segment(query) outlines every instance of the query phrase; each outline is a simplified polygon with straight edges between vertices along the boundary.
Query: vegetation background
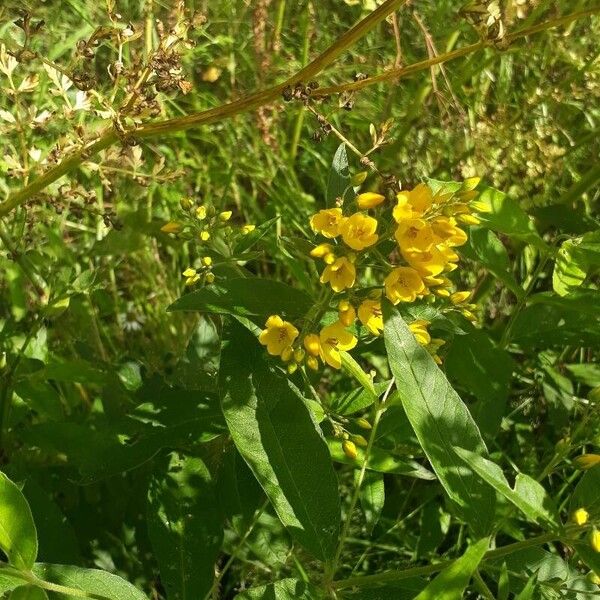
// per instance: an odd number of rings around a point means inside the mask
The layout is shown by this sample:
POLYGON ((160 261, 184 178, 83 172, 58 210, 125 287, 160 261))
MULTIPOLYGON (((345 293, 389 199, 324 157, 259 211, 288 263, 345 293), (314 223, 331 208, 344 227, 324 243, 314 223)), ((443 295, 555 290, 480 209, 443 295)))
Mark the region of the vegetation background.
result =
MULTIPOLYGON (((460 7, 448 0, 408 2, 345 50, 330 67, 312 77, 322 87, 343 84, 440 55, 485 39, 484 47, 447 63, 318 101, 286 100, 281 93, 270 103, 208 124, 136 138, 134 124, 198 113, 279 83, 299 70, 379 5, 375 0, 190 0, 183 5, 162 0, 50 1, 3 3, 0 7, 0 196, 6 199, 111 126, 118 141, 70 169, 11 211, 0 209, 0 447, 2 470, 21 487, 36 522, 40 562, 99 568, 123 577, 152 598, 225 598, 279 579, 319 580, 322 566, 287 533, 226 434, 218 405, 199 398, 216 381, 215 320, 195 312, 166 311, 185 291, 181 273, 203 253, 199 244, 160 230, 180 217, 182 197, 234 212, 233 223, 257 225, 256 245, 244 250, 244 271, 316 293, 319 286, 313 261, 307 258, 308 217, 325 205, 333 158, 343 138, 361 154, 376 146, 371 158, 379 171, 409 189, 426 178, 444 181, 480 176, 484 184, 504 192, 518 219, 526 212, 535 224, 536 240, 510 227, 464 252, 460 284, 475 291, 480 327, 464 335, 449 331, 442 369, 475 415, 492 457, 507 472, 525 472, 542 483, 566 523, 572 507, 569 500, 581 475, 570 459, 600 446, 598 408, 598 214, 600 170, 600 18, 588 15, 507 44, 504 35, 580 11, 598 12, 588 1, 511 0, 460 7), (188 504, 198 511, 190 526, 157 533, 157 516, 188 504), (131 91, 149 63, 154 87, 127 112, 131 91), (154 54, 171 30, 182 37, 175 56, 154 54), (181 551, 179 581, 167 589, 169 554, 181 551), (539 310, 528 299, 543 292, 559 300, 539 310), (193 477, 212 482, 209 495, 198 501, 193 477), (568 245, 590 231, 584 259, 568 245), (557 250, 562 247, 564 273, 555 283, 557 250), (554 250, 546 257, 537 239, 554 250)), ((439 485, 390 472, 372 477, 371 494, 353 514, 338 574, 346 578, 420 566, 461 556, 475 537, 455 514, 439 485)), ((592 598, 599 592, 586 575, 599 561, 558 541, 484 568, 465 593, 471 598, 592 598)), ((388 416, 380 444, 391 456, 424 457, 398 408, 388 416)), ((497 546, 522 541, 547 531, 540 523, 503 506, 497 516, 497 546)), ((412 598, 423 588, 418 583, 385 589, 338 591, 340 598, 412 598)), ((356 386, 347 374, 325 372, 317 390, 334 402, 356 386)), ((342 511, 347 511, 353 487, 354 468, 337 459, 342 511)), ((316 592, 272 590, 254 597, 315 597, 316 592)), ((348 149, 350 174, 370 170, 348 149)), ((365 362, 385 378, 385 356, 365 362)), ((47 577, 68 586, 68 576, 47 577)), ((86 587, 72 574, 71 587, 86 587)))

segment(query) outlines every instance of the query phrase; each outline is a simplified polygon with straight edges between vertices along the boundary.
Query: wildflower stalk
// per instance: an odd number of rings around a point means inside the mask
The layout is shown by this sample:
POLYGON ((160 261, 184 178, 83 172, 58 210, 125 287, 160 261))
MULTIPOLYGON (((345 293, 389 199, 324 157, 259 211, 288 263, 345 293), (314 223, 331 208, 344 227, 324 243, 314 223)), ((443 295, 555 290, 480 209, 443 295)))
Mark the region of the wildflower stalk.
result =
MULTIPOLYGON (((129 132, 133 137, 141 139, 178 132, 192 127, 214 123, 272 102, 278 98, 286 87, 313 78, 333 62, 345 50, 407 0, 388 0, 342 36, 329 48, 308 65, 282 83, 221 106, 187 116, 144 125, 129 132)), ((83 149, 72 154, 21 189, 8 197, 0 206, 0 216, 6 215, 67 173, 81 165, 87 158, 115 144, 120 138, 114 129, 110 128, 100 135, 98 139, 86 145, 83 149)), ((488 46, 488 42, 481 41, 402 68, 393 68, 373 77, 357 82, 326 87, 315 90, 313 97, 319 97, 349 91, 357 91, 375 83, 399 79, 443 63, 471 54, 488 46)), ((507 35, 506 40, 511 43, 518 39, 570 23, 576 20, 600 13, 600 5, 589 9, 572 13, 507 35)))
MULTIPOLYGON (((375 441, 379 423, 385 409, 386 401, 395 383, 395 379, 393 377, 382 398, 376 400, 375 406, 375 410, 372 427, 365 452, 363 461, 354 490, 341 534, 339 543, 333 561, 328 567, 328 575, 332 578, 335 576, 349 530, 353 513, 357 503, 367 467, 369 458, 371 452, 375 441)), ((338 587, 334 584, 333 589, 338 587)))

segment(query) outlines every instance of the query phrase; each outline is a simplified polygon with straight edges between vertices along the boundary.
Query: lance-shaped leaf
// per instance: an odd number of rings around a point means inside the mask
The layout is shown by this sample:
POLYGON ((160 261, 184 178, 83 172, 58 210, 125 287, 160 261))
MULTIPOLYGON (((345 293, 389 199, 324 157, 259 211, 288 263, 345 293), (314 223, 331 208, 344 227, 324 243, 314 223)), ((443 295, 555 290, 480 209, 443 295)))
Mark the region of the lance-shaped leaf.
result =
POLYGON ((532 521, 556 526, 558 521, 555 507, 542 486, 536 481, 527 475, 520 473, 516 476, 514 488, 511 488, 500 467, 495 463, 475 453, 460 447, 453 448, 458 456, 467 464, 485 481, 523 512, 532 521))
POLYGON ((20 490, 5 474, 0 472, 0 548, 7 557, 10 564, 21 570, 30 570, 36 559, 38 548, 37 533, 30 508, 24 496, 20 490))
POLYGON ((389 363, 396 382, 396 386, 406 414, 424 451, 446 492, 458 507, 464 519, 479 533, 489 533, 494 513, 495 497, 493 492, 458 458, 453 450, 452 445, 462 445, 478 453, 487 453, 482 437, 469 411, 428 352, 419 344, 399 313, 387 302, 383 302, 385 325, 384 334, 389 363))
POLYGON ((220 549, 223 533, 219 510, 208 469, 199 458, 185 457, 172 453, 168 462, 160 461, 150 481, 148 492, 148 532, 160 570, 161 580, 167 591, 169 600, 194 600, 203 597, 211 589, 214 573, 214 564, 220 549))
POLYGON ((269 365, 265 351, 249 331, 237 323, 231 323, 225 330, 219 381, 223 412, 236 447, 255 475, 274 507, 280 519, 290 532, 308 551, 321 560, 332 558, 337 544, 340 522, 340 510, 337 481, 326 444, 306 405, 296 389, 276 368, 269 365))
POLYGON ((455 600, 462 598, 464 590, 468 585, 473 574, 477 568, 489 546, 489 538, 485 538, 480 540, 468 548, 465 554, 448 567, 442 571, 435 578, 421 593, 416 596, 414 600, 455 600))

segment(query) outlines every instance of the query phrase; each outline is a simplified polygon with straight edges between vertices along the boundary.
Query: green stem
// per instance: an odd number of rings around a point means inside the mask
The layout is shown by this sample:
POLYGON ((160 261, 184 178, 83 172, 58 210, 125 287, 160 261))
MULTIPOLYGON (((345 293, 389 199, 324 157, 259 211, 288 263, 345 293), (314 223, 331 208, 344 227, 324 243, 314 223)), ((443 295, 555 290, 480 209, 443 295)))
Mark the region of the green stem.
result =
MULTIPOLYGON (((343 580, 334 581, 332 586, 336 589, 343 589, 390 582, 395 582, 419 576, 426 576, 440 571, 453 564, 458 559, 451 559, 436 564, 414 567, 398 571, 392 571, 379 574, 353 577, 343 580)), ((503 547, 488 551, 483 558, 484 561, 497 559, 531 547, 539 546, 554 541, 561 540, 564 538, 557 532, 550 532, 539 536, 511 544, 503 547)))
POLYGON ((349 530, 353 512, 356 506, 366 471, 370 454, 374 444, 379 423, 382 415, 385 410, 385 404, 390 392, 394 385, 395 380, 393 377, 381 400, 377 399, 375 407, 375 413, 371 430, 363 461, 347 513, 337 550, 331 565, 329 565, 329 573, 333 579, 337 569, 349 530))

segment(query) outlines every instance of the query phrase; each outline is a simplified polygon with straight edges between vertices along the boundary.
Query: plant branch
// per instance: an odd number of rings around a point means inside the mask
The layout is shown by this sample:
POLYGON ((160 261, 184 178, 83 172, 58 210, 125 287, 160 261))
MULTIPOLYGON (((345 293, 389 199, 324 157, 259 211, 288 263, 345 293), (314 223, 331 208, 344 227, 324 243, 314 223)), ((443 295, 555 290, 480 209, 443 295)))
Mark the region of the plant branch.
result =
MULTIPOLYGON (((337 39, 333 44, 310 63, 283 82, 218 107, 190 115, 154 123, 148 123, 126 133, 138 139, 150 137, 165 133, 173 133, 197 126, 210 124, 259 107, 272 102, 282 95, 283 89, 301 82, 308 82, 336 60, 338 56, 372 29, 392 12, 409 0, 386 0, 382 5, 337 39)), ((15 208, 27 202, 27 200, 82 163, 90 156, 110 146, 119 140, 119 136, 112 127, 83 149, 74 153, 30 183, 7 198, 0 206, 0 216, 5 215, 15 208)))
MULTIPOLYGON (((372 575, 352 577, 344 580, 333 581, 333 586, 336 590, 390 582, 395 582, 414 577, 430 575, 440 571, 453 564, 458 559, 451 559, 434 564, 415 567, 372 575)), ((566 528, 562 532, 554 531, 488 551, 484 556, 483 561, 498 559, 503 557, 528 548, 538 546, 555 541, 561 541, 565 543, 572 542, 566 533, 582 529, 578 528, 566 528)))
MULTIPOLYGON (((210 124, 259 107, 272 102, 278 98, 286 87, 312 79, 333 62, 343 52, 407 0, 388 0, 342 36, 331 46, 308 65, 281 83, 218 107, 183 117, 143 125, 126 133, 136 138, 141 139, 182 131, 195 126, 210 124)), ((0 216, 6 215, 15 208, 24 204, 33 196, 82 163, 90 156, 114 144, 120 137, 111 127, 81 151, 74 153, 30 183, 7 198, 0 206, 0 216)), ((313 97, 321 97, 346 91, 356 91, 376 83, 406 77, 412 74, 475 52, 489 46, 488 41, 481 41, 402 68, 393 68, 373 77, 351 83, 320 88, 313 92, 313 97)), ((576 20, 600 13, 600 5, 535 25, 507 35, 505 39, 509 44, 521 38, 570 23, 576 20)))

